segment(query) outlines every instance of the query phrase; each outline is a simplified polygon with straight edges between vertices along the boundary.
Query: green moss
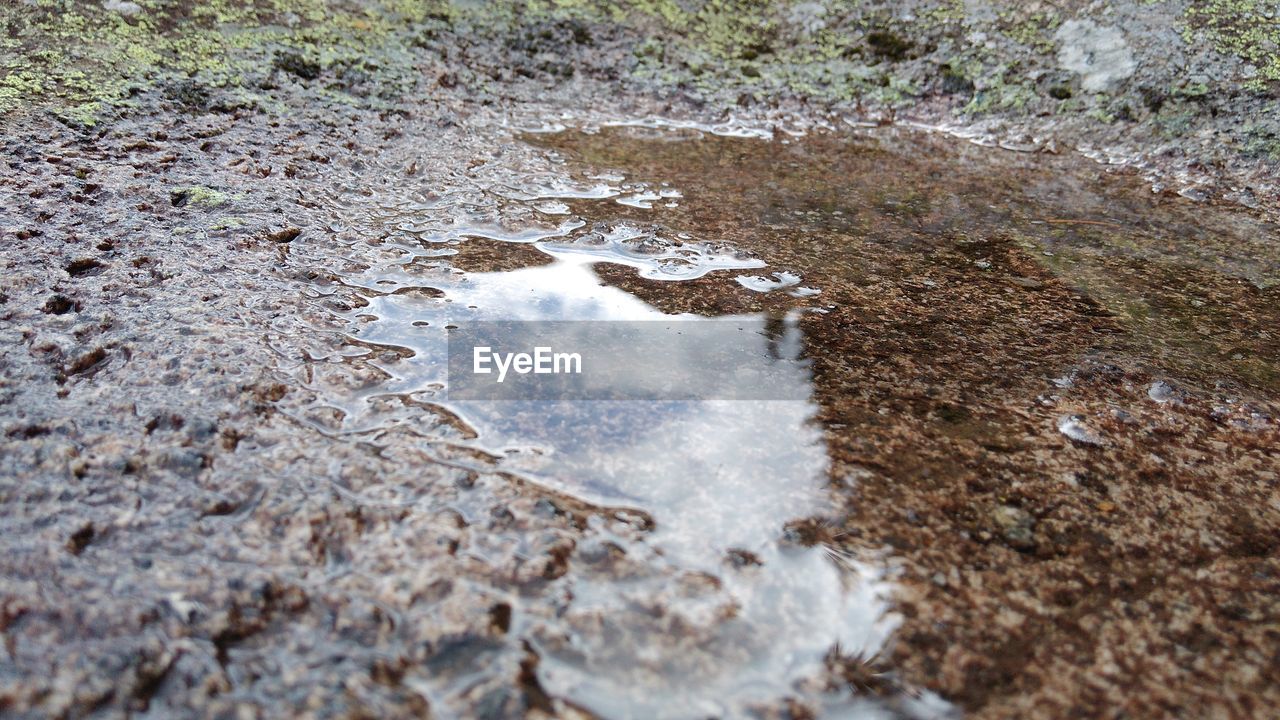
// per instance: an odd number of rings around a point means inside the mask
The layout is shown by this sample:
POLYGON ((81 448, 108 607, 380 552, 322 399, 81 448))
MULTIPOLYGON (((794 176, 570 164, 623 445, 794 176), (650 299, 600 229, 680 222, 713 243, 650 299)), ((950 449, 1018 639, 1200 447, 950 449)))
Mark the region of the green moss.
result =
POLYGON ((1155 117, 1155 121, 1162 137, 1169 140, 1185 137, 1193 128, 1196 117, 1195 111, 1180 103, 1167 103, 1155 117))
POLYGON ((213 208, 221 206, 232 200, 228 194, 211 188, 200 186, 187 186, 175 188, 170 191, 171 202, 176 206, 193 206, 203 208, 213 208))
MULTIPOLYGON (((0 114, 25 106, 46 106, 71 125, 90 126, 124 106, 140 91, 159 90, 176 103, 194 108, 275 108, 273 85, 298 82, 324 101, 383 108, 422 79, 423 55, 444 44, 450 34, 512 43, 513 53, 534 55, 569 31, 595 33, 597 24, 608 25, 611 38, 631 43, 632 53, 620 71, 643 84, 685 89, 726 108, 735 103, 790 94, 820 103, 846 103, 871 111, 905 105, 931 89, 969 101, 962 111, 971 115, 1041 111, 1082 114, 1099 104, 1097 98, 1070 98, 1071 87, 1043 75, 1039 89, 1029 76, 1054 62, 1053 33, 1062 19, 1043 5, 996 4, 995 21, 967 19, 965 0, 932 0, 910 4, 910 15, 882 2, 824 3, 825 13, 797 7, 795 0, 513 0, 506 2, 443 0, 134 0, 141 10, 128 16, 103 9, 100 0, 34 0, 0 4, 0 114)), ((1263 0, 1208 0, 1186 10, 1186 32, 1222 52, 1235 54, 1258 68, 1254 88, 1279 78, 1277 18, 1263 18, 1263 0)), ((497 92, 491 79, 481 72, 459 79, 474 92, 497 92)), ((1187 85, 1172 92, 1180 101, 1209 92, 1207 86, 1187 85)), ((1097 120, 1115 119, 1094 110, 1097 120)))
POLYGON ((226 216, 217 219, 210 227, 211 230, 218 230, 233 229, 241 227, 245 225, 245 221, 241 218, 233 216, 226 216))
POLYGON ((965 19, 966 14, 963 0, 949 0, 924 9, 920 14, 921 20, 930 25, 938 25, 952 23, 957 23, 965 19))
POLYGON ((1176 97, 1195 98, 1200 98, 1208 95, 1210 87, 1204 82, 1186 82, 1170 88, 1170 94, 1176 97))
POLYGON ((37 96, 44 91, 45 81, 41 74, 26 68, 11 69, 0 81, 0 113, 16 108, 24 98, 37 96))
POLYGON ((1245 86, 1258 91, 1264 90, 1269 84, 1280 82, 1280 14, 1273 0, 1206 0, 1189 4, 1185 14, 1186 26, 1182 36, 1190 45, 1198 34, 1204 36, 1218 53, 1237 57, 1257 69, 1257 75, 1246 80, 1245 86))
POLYGON ((1099 107, 1093 107, 1085 113, 1086 116, 1105 124, 1111 124, 1115 122, 1117 117, 1103 108, 1099 107))
MULTIPOLYGON (((905 21, 875 3, 830 6, 821 24, 805 28, 791 19, 795 3, 723 0, 690 3, 679 0, 528 0, 513 2, 454 4, 448 0, 205 0, 135 0, 142 10, 127 17, 85 0, 37 0, 35 10, 0 6, 0 80, 0 113, 23 104, 56 105, 68 121, 91 126, 95 115, 126 104, 136 90, 160 87, 184 104, 264 103, 256 93, 273 75, 314 85, 315 92, 340 102, 353 102, 351 95, 367 92, 358 102, 373 103, 410 89, 421 76, 420 51, 442 32, 456 31, 518 38, 564 20, 612 25, 635 37, 633 76, 668 87, 685 86, 727 105, 741 98, 793 93, 821 101, 864 101, 893 107, 920 95, 919 77, 889 66, 929 53, 933 34, 961 32, 965 16, 964 0, 942 0, 922 5, 915 20, 905 21)), ((990 87, 972 107, 980 111, 1023 107, 1030 94, 1012 85, 990 87)), ((479 86, 489 81, 480 77, 469 80, 479 86)))
POLYGON ((1020 82, 1006 80, 1006 75, 1017 75, 1006 72, 992 72, 988 77, 981 79, 973 98, 963 109, 964 114, 979 115, 999 111, 1021 109, 1036 98, 1036 91, 1030 86, 1020 82))
POLYGON ((771 38, 776 29, 773 19, 762 13, 763 3, 731 0, 710 0, 691 20, 691 29, 700 39, 700 44, 713 56, 722 60, 754 60, 761 55, 773 53, 771 38))
POLYGON ((999 24, 1002 34, 1014 42, 1027 47, 1039 53, 1050 54, 1055 48, 1053 33, 1061 23, 1061 18, 1054 12, 1037 12, 1022 17, 1017 11, 1008 11, 1001 14, 999 24))
MULTIPOLYGON (((453 14, 446 0, 384 0, 368 3, 315 0, 260 0, 250 3, 222 0, 193 3, 182 0, 135 0, 141 11, 125 15, 82 0, 39 0, 32 6, 9 4, 0 5, 0 37, 7 38, 0 56, 0 113, 27 104, 52 104, 58 114, 85 125, 94 124, 92 114, 123 104, 136 88, 152 86, 167 79, 196 78, 210 88, 242 88, 264 72, 264 59, 286 48, 315 63, 319 70, 359 67, 372 55, 404 54, 405 29, 415 24, 448 19, 453 14)), ((414 72, 408 61, 381 73, 390 84, 403 84, 414 72)))
POLYGON ((892 76, 886 78, 881 86, 872 91, 871 96, 881 103, 889 107, 901 107, 910 104, 911 100, 919 95, 920 91, 908 80, 892 76))
POLYGON ((103 103, 98 101, 87 102, 55 109, 54 113, 62 122, 73 127, 90 128, 96 126, 104 109, 103 103))
POLYGON ((1273 129, 1257 124, 1246 127, 1242 150, 1245 156, 1268 160, 1272 162, 1280 162, 1280 134, 1273 129))

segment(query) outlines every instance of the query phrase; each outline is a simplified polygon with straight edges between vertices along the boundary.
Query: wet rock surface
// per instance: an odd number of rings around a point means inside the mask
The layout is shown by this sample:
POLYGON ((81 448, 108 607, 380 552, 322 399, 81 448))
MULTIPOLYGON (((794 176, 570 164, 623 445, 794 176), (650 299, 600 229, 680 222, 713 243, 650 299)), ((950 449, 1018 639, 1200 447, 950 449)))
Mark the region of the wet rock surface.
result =
MULTIPOLYGON (((713 229, 822 289, 813 304, 827 310, 802 322, 836 487, 848 487, 846 513, 827 533, 842 547, 890 546, 901 565, 903 623, 891 657, 906 677, 927 678, 960 705, 994 715, 1127 712, 1159 715, 1190 703, 1247 715, 1262 712, 1276 637, 1222 611, 1220 603, 1234 597, 1249 618, 1272 617, 1275 564, 1276 474, 1274 343, 1274 248, 1258 245, 1252 268, 1209 270, 1186 253, 1152 254, 1204 231, 1191 230, 1199 221, 1250 222, 1241 217, 1193 220, 1182 199, 1156 200, 1125 190, 1126 181, 1094 170, 979 156, 917 138, 903 148, 882 137, 837 152, 820 137, 764 150, 728 141, 718 149, 646 147, 622 152, 617 137, 572 143, 587 158, 702 184, 674 212, 699 229, 713 229), (1220 345, 1186 336, 1186 327, 1223 331, 1210 302, 1223 302, 1241 333, 1220 345), (1170 265, 1193 274, 1196 284, 1166 286, 1170 265), (1199 387, 1174 405, 1164 387, 1199 387)), ((682 295, 678 287, 653 300, 669 311, 723 312, 743 299, 705 286, 682 295)), ((1223 244, 1240 249, 1265 223, 1223 244)), ((646 298, 646 285, 620 277, 615 281, 646 298)))
POLYGON ((547 99, 548 87, 565 88, 563 109, 582 109, 581 84, 609 83, 613 103, 619 93, 643 93, 692 116, 836 116, 881 123, 908 121, 953 128, 1008 148, 1054 152, 1078 150, 1100 159, 1140 166, 1152 181, 1194 197, 1268 208, 1280 198, 1274 178, 1280 155, 1278 98, 1280 22, 1271 3, 1144 0, 999 3, 976 0, 741 2, 730 0, 565 0, 542 2, 283 0, 248 4, 224 0, 154 0, 148 3, 46 0, 0 7, 0 22, 10 37, 0 49, 0 114, 39 108, 71 126, 91 129, 138 108, 139 99, 160 96, 190 110, 280 112, 280 91, 306 87, 322 100, 386 111, 416 94, 460 93, 486 105, 517 99, 547 99))
MULTIPOLYGON (((228 103, 222 90, 185 86, 139 100, 151 109, 91 128, 32 113, 6 119, 0 264, 0 635, 0 709, 19 715, 358 716, 722 716, 803 717, 855 712, 1006 717, 1219 715, 1264 717, 1278 702, 1279 493, 1277 231, 1266 215, 1152 190, 1133 173, 1048 154, 1010 153, 901 129, 856 130, 792 116, 805 138, 752 125, 633 122, 671 108, 568 73, 608 39, 595 25, 556 22, 526 36, 512 77, 479 92, 461 61, 445 60, 429 93, 345 104, 318 83, 339 69, 283 53, 274 68, 291 79, 269 92, 287 111, 228 103), (810 363, 810 402, 768 409, 745 406, 668 425, 665 407, 574 437, 581 416, 465 411, 440 399, 423 338, 452 315, 564 311, 757 318, 766 337, 797 343, 810 363), (615 440, 652 426, 651 451, 601 471, 615 440), (708 443, 726 426, 753 432, 728 455, 708 443), (617 111, 561 117, 566 104, 617 111)), ((922 53, 885 29, 866 42, 880 62, 914 62, 922 53)), ((1104 29, 1071 34, 1105 48, 1107 82, 1123 82, 1124 51, 1104 29)), ((816 31, 834 19, 817 3, 795 8, 795 23, 816 31)))

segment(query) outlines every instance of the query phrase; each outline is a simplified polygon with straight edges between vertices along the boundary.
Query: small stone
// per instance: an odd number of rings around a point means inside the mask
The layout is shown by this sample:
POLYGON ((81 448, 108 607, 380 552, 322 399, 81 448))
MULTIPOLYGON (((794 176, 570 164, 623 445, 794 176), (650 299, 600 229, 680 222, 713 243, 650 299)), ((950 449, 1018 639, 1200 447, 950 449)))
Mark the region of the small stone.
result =
POLYGON ((105 266, 100 262, 92 258, 83 258, 72 261, 65 266, 65 270, 70 277, 79 277, 99 274, 105 266))
POLYGON ((1137 419, 1130 413, 1122 409, 1114 408, 1110 411, 1112 416, 1118 422, 1128 425, 1132 425, 1137 423, 1137 419))
POLYGON ((316 80, 322 72, 322 66, 317 62, 304 56, 300 53, 293 51, 279 53, 274 62, 275 67, 285 72, 304 80, 316 80))
POLYGON ((205 467, 205 457, 200 453, 184 448, 173 448, 166 452, 162 459, 162 465, 180 475, 193 476, 199 473, 205 467))
POLYGON ((216 423, 206 418, 195 418, 189 423, 188 430, 188 436, 195 441, 204 441, 209 439, 216 435, 218 430, 216 423))
POLYGON ((1148 397, 1155 402, 1163 404, 1178 400, 1178 394, 1171 385, 1163 381, 1158 381, 1151 384, 1148 390, 1148 397))
POLYGON ((289 227, 273 232, 269 232, 266 236, 268 240, 278 243, 288 243, 294 240, 301 234, 302 230, 296 227, 289 227))
POLYGON ((1035 519, 1024 510, 1011 506, 1003 505, 995 508, 991 514, 991 520, 998 529, 1001 535, 1010 546, 1018 550, 1030 550, 1036 545, 1033 530, 1035 519))
POLYGON ((73 555, 80 555, 84 550, 94 539, 96 535, 96 531, 94 525, 90 522, 86 522, 73 533, 70 536, 66 543, 67 550, 73 555))

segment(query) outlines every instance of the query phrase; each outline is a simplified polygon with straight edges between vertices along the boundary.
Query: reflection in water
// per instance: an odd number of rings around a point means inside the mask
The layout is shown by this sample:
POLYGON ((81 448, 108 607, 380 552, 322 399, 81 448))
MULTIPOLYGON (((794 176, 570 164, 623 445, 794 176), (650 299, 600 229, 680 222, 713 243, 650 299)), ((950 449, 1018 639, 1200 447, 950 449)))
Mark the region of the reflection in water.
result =
MULTIPOLYGON (((1246 399, 1277 390, 1278 268, 1273 225, 1239 214, 1201 212, 1106 175, 1041 157, 999 156, 893 131, 766 142, 643 126, 535 138, 503 145, 440 189, 402 188, 403 178, 387 172, 374 209, 358 182, 333 203, 373 214, 382 233, 356 239, 317 282, 318 304, 337 315, 342 348, 318 345, 296 372, 310 393, 299 418, 390 463, 443 462, 453 475, 425 468, 420 483, 370 472, 333 479, 350 499, 457 515, 456 564, 445 574, 469 622, 452 624, 448 608, 410 598, 404 603, 442 636, 407 676, 438 713, 477 714, 477 698, 520 696, 521 705, 573 716, 569 704, 605 717, 787 716, 947 715, 951 708, 930 695, 913 695, 888 668, 976 707, 1014 687, 1001 678, 1037 661, 1041 635, 1069 645, 1077 607, 1108 607, 1114 566, 1133 567, 1120 548, 1157 546, 1147 528, 1121 518, 1102 478, 1146 477, 1129 488, 1125 515, 1179 519, 1187 541, 1164 556, 1198 546, 1213 504, 1257 495, 1199 495, 1271 468, 1263 454, 1272 414, 1246 399), (700 321, 729 317, 758 331, 761 367, 797 389, 798 402, 491 404, 445 400, 446 326, 487 320, 700 321), (903 627, 890 646, 886 562, 855 553, 893 546, 903 627), (1034 598, 1041 614, 1020 630, 1005 623, 1011 598, 1034 598), (1204 447, 1241 449, 1221 465, 1204 462, 1204 447), (1211 415, 1181 412, 1207 397, 1213 387, 1211 415), (490 599, 501 609, 493 628, 483 613, 490 599)), ((1123 647, 1080 650, 1080 668, 1123 647)), ((397 543, 393 561, 413 565, 397 543)))
MULTIPOLYGON (((615 539, 629 568, 621 573, 577 573, 565 586, 570 602, 559 617, 530 620, 526 628, 542 658, 539 677, 547 691, 607 717, 652 718, 739 714, 745 706, 790 695, 798 681, 816 682, 833 645, 855 655, 874 655, 892 628, 881 569, 786 537, 788 522, 820 515, 828 509, 826 452, 811 401, 699 401, 695 402, 447 402, 448 408, 477 433, 473 444, 495 459, 495 467, 603 506, 625 506, 644 513, 654 525, 642 544, 615 539)), ((433 398, 446 383, 447 325, 468 320, 644 320, 671 317, 623 290, 603 284, 592 267, 603 260, 636 268, 642 277, 695 278, 713 270, 759 268, 760 262, 704 243, 661 243, 625 225, 539 247, 553 262, 499 272, 462 272, 442 264, 416 275, 383 267, 350 281, 381 292, 355 313, 370 319, 352 336, 363 343, 409 349, 413 355, 389 367, 379 392, 433 398), (408 287, 438 290, 439 296, 402 292, 408 287)), ((803 344, 796 321, 755 314, 734 319, 758 327, 759 359, 779 382, 797 386, 790 396, 809 397, 806 365, 769 363, 780 352, 797 359, 803 344)), ((420 260, 412 251, 401 258, 401 269, 420 260)))

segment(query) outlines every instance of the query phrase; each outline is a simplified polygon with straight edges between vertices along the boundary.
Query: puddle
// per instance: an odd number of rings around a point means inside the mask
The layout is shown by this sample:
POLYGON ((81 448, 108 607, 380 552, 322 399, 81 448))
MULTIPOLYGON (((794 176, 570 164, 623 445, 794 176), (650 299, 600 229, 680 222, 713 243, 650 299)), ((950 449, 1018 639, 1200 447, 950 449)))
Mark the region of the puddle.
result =
MULTIPOLYGON (((523 152, 543 153, 551 168, 525 174, 494 165, 448 192, 371 203, 387 234, 363 244, 316 292, 355 291, 360 301, 334 310, 346 342, 304 380, 318 401, 299 417, 320 431, 376 444, 390 432, 410 432, 443 463, 519 479, 590 504, 624 522, 586 527, 572 569, 554 582, 553 603, 518 606, 510 630, 538 655, 537 682, 550 696, 606 718, 738 716, 795 697, 831 716, 947 716, 951 708, 930 693, 893 684, 872 695, 831 680, 832 658, 873 658, 893 634, 891 559, 874 546, 856 558, 807 528, 837 527, 867 473, 908 481, 960 473, 947 443, 1015 444, 999 421, 1045 388, 1070 387, 1069 373, 1091 355, 1124 358, 1178 384, 1272 397, 1280 390, 1276 229, 1241 214, 1202 215, 1191 205, 1143 194, 1131 179, 1060 171, 1055 159, 998 157, 938 137, 889 133, 766 140, 743 132, 733 138, 651 122, 529 136, 523 152), (728 317, 758 331, 760 366, 792 386, 803 401, 485 403, 447 400, 448 326, 481 320, 704 321, 728 317), (795 363, 768 365, 780 352, 795 363)), ((1063 410, 1044 433, 1099 447, 1109 442, 1088 418, 1063 410)), ((414 504, 428 494, 427 488, 397 487, 352 496, 362 501, 414 504)), ((466 688, 445 687, 435 697, 443 707, 466 688)))
MULTIPOLYGON (((595 537, 601 554, 623 553, 621 571, 576 573, 562 590, 572 599, 558 617, 519 622, 541 656, 540 679, 547 691, 606 717, 652 718, 736 714, 749 705, 788 696, 798 681, 818 682, 832 646, 859 655, 873 656, 893 628, 883 568, 790 538, 787 524, 829 512, 827 453, 812 401, 472 402, 446 400, 448 326, 475 320, 633 321, 677 318, 686 322, 708 321, 693 313, 666 314, 635 295, 604 283, 594 269, 601 263, 628 268, 644 280, 671 282, 758 268, 764 263, 721 242, 665 237, 629 224, 593 227, 567 239, 539 239, 528 266, 478 272, 465 250, 444 259, 433 251, 397 245, 398 259, 343 280, 368 292, 367 305, 351 312, 351 339, 388 356, 367 361, 386 375, 364 394, 330 398, 344 415, 339 433, 375 433, 393 425, 382 409, 396 397, 446 407, 475 437, 454 442, 480 452, 476 467, 517 475, 566 495, 642 517, 646 530, 636 538, 595 537)), ((756 329, 759 362, 773 382, 794 385, 788 396, 809 397, 807 367, 769 363, 778 352, 797 359, 805 343, 797 318, 755 313, 732 316, 739 326, 756 329)), ((492 242, 492 237, 465 229, 436 236, 435 243, 492 242)))

